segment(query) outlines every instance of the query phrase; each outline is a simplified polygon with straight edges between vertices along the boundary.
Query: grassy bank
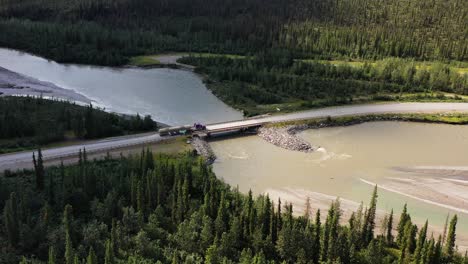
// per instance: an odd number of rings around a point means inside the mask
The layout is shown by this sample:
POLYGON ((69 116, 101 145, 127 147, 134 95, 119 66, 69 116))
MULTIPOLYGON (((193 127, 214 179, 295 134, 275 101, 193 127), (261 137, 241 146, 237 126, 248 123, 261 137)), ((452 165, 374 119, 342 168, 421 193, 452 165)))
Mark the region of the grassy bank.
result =
POLYGON ((129 62, 129 65, 141 67, 146 67, 156 65, 160 65, 160 62, 152 55, 144 55, 142 56, 136 56, 131 58, 129 62))
POLYGON ((464 125, 468 124, 468 114, 464 113, 449 113, 445 114, 441 113, 428 113, 394 114, 388 113, 390 114, 378 114, 360 115, 336 117, 317 118, 313 119, 282 122, 273 123, 267 126, 275 127, 294 126, 303 126, 306 128, 317 128, 337 126, 346 126, 364 123, 366 122, 383 121, 402 121, 411 122, 436 123, 458 125, 464 125))

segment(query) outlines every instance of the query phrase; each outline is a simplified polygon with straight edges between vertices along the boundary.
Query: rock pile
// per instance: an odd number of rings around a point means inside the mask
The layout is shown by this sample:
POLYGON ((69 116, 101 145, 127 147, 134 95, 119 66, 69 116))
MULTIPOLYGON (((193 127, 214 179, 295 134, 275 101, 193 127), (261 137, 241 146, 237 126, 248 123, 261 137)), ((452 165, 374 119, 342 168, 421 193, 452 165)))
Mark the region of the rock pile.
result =
POLYGON ((195 136, 191 142, 192 145, 199 155, 203 156, 206 160, 208 164, 212 164, 216 158, 216 157, 210 146, 206 141, 201 139, 195 136))
POLYGON ((258 135, 268 142, 285 149, 304 152, 308 153, 314 151, 314 147, 310 143, 299 137, 295 134, 299 131, 304 129, 297 126, 289 126, 291 127, 277 128, 269 128, 263 127, 258 130, 258 135))

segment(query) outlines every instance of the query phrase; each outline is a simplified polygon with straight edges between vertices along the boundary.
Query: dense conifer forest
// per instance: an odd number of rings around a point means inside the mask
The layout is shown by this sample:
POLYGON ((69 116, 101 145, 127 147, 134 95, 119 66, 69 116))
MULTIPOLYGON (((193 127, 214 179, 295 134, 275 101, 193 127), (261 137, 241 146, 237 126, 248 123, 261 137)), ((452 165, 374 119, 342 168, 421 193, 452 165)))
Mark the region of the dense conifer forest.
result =
POLYGON ((139 116, 123 116, 106 112, 91 105, 87 106, 81 106, 70 102, 49 100, 40 98, 26 97, 2 97, 0 100, 0 153, 15 151, 40 146, 48 143, 60 141, 67 139, 93 139, 127 134, 132 133, 156 130, 156 124, 149 115, 143 118, 139 116))
POLYGON ((74 62, 110 65, 125 64, 130 56, 146 53, 159 53, 167 51, 196 51, 245 54, 273 48, 286 49, 292 52, 295 57, 320 58, 324 59, 346 57, 374 59, 391 56, 413 58, 420 60, 466 60, 468 51, 467 28, 467 4, 462 0, 417 0, 413 1, 403 0, 319 0, 315 1, 293 0, 178 0, 164 1, 142 0, 0 0, 0 45, 32 52, 62 62, 74 62))
MULTIPOLYGON (((293 110, 318 106, 352 103, 358 100, 403 100, 409 94, 418 94, 410 100, 445 100, 464 101, 468 92, 468 74, 456 71, 456 64, 466 68, 468 57, 468 6, 464 0, 134 0, 0 0, 0 46, 27 51, 56 61, 114 66, 127 64, 132 56, 179 51, 245 55, 241 56, 189 56, 180 61, 195 65, 215 94, 229 104, 244 110, 247 115, 263 113, 291 104, 293 110), (325 62, 333 60, 364 62, 359 67, 325 62), (432 61, 431 67, 422 67, 418 62, 432 61), (445 93, 453 93, 449 99, 445 93)), ((343 217, 339 199, 333 202, 327 212, 313 211, 309 200, 304 201, 306 210, 297 214, 291 204, 270 199, 268 195, 243 194, 217 178, 203 159, 191 152, 175 155, 157 154, 145 149, 138 155, 89 160, 85 151, 80 152, 78 164, 45 168, 40 148, 31 158, 35 170, 5 171, 0 179, 0 263, 133 264, 221 263, 376 264, 468 264, 468 253, 460 253, 456 245, 457 215, 451 217, 444 236, 428 232, 428 223, 417 227, 404 204, 402 214, 388 213, 381 228, 377 227, 377 185, 367 206, 361 206, 348 220, 343 217)), ((0 98, 0 153, 31 148, 66 139, 92 139, 155 130, 157 124, 148 116, 119 116, 94 107, 37 98, 9 98, 0 98)))
MULTIPOLYGON (((367 101, 405 100, 402 96, 410 93, 419 95, 408 98, 415 101, 422 100, 448 100, 442 93, 453 93, 466 96, 468 92, 468 75, 459 73, 447 64, 434 63, 429 67, 424 68, 412 59, 388 58, 373 62, 364 62, 361 67, 347 64, 335 65, 327 62, 307 60, 294 60, 290 52, 280 51, 270 51, 249 57, 237 58, 218 56, 194 55, 179 59, 180 62, 197 66, 196 71, 207 76, 207 85, 218 96, 231 105, 244 110, 246 115, 253 115, 271 111, 271 108, 261 108, 262 105, 280 104, 286 105, 291 102, 294 106, 293 110, 304 108, 352 103, 356 100, 367 101)), ((456 96, 452 100, 462 100, 462 97, 456 96)))
POLYGON ((306 210, 298 217, 293 216, 293 206, 289 204, 271 200, 267 195, 253 196, 251 192, 245 195, 218 180, 202 159, 190 153, 173 156, 162 154, 155 155, 148 150, 143 150, 141 155, 90 161, 85 152, 80 153, 78 165, 44 168, 40 150, 34 157, 35 170, 12 173, 0 178, 0 206, 3 210, 0 226, 0 263, 11 263, 107 263, 300 263, 416 263, 420 264, 452 263, 467 264, 468 256, 456 253, 456 233, 457 215, 452 217, 445 237, 433 235, 427 231, 428 224, 417 227, 412 221, 406 206, 400 216, 389 213, 380 231, 376 229, 376 218, 377 186, 368 205, 352 214, 351 219, 343 219, 339 199, 332 203, 328 212, 312 212, 310 201, 304 201, 306 210), (321 213, 326 215, 323 220, 321 213))

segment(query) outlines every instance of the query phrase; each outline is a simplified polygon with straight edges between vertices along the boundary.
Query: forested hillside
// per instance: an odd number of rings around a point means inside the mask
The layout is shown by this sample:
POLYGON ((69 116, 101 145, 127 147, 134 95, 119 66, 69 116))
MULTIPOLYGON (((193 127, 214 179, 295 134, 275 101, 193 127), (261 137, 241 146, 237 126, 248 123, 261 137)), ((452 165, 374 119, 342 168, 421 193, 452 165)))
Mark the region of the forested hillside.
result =
POLYGON ((117 65, 127 62, 129 56, 145 53, 158 53, 166 51, 196 51, 245 54, 275 47, 292 51, 296 57, 319 58, 356 57, 376 59, 389 56, 417 58, 423 60, 441 60, 450 59, 463 61, 467 59, 468 46, 467 33, 468 7, 464 0, 391 0, 319 0, 315 1, 295 0, 182 0, 161 1, 144 0, 0 0, 0 45, 29 51, 63 62, 79 62, 96 64, 117 65))
POLYGON ((201 159, 191 154, 177 156, 155 155, 149 151, 143 151, 140 156, 115 159, 111 157, 98 161, 89 161, 85 152, 81 153, 78 165, 66 166, 44 169, 40 152, 36 156, 35 170, 12 173, 0 178, 0 207, 3 211, 0 223, 0 263, 74 263, 130 263, 243 263, 247 264, 286 263, 310 264, 327 263, 360 263, 364 264, 399 263, 437 264, 441 263, 468 264, 468 256, 456 252, 456 214, 451 220, 445 237, 432 235, 427 231, 428 224, 418 227, 413 223, 405 205, 399 218, 392 213, 388 215, 381 231, 376 230, 376 217, 377 187, 367 208, 361 208, 348 219, 342 219, 339 199, 332 203, 323 221, 320 211, 312 212, 310 203, 305 200, 307 210, 299 217, 294 217, 292 205, 272 200, 266 195, 255 197, 251 193, 245 195, 218 180, 201 159))
POLYGON ((0 97, 0 154, 2 153, 37 147, 48 143, 61 141, 65 139, 91 139, 122 135, 132 133, 156 130, 156 124, 149 115, 142 119, 140 116, 122 116, 112 113, 108 113, 91 105, 87 106, 81 106, 70 102, 49 100, 40 98, 24 97, 0 97))
POLYGON ((462 95, 468 95, 468 74, 459 73, 449 65, 436 62, 429 67, 422 67, 412 59, 389 58, 377 61, 363 62, 361 66, 345 64, 335 65, 327 62, 306 60, 294 60, 290 52, 271 51, 244 58, 231 58, 220 56, 195 55, 181 58, 180 62, 197 66, 196 71, 205 74, 208 87, 219 97, 229 104, 239 109, 243 109, 245 115, 255 115, 280 110, 299 110, 307 108, 359 102, 400 100, 417 101, 445 100, 460 101, 467 99, 460 96, 447 96, 442 93, 452 93, 462 95))

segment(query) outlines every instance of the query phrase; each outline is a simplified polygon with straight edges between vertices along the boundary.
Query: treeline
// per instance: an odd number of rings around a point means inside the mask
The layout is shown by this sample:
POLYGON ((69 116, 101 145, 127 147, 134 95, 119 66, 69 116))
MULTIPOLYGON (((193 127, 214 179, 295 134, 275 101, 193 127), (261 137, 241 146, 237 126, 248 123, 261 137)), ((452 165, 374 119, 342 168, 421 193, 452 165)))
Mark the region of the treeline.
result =
POLYGON ((0 179, 0 206, 3 210, 0 227, 0 263, 7 263, 101 263, 285 263, 367 263, 371 264, 388 263, 445 263, 468 264, 468 257, 457 252, 455 244, 457 216, 453 216, 445 237, 429 234, 426 224, 419 228, 413 223, 405 207, 398 222, 393 213, 386 216, 381 232, 376 230, 377 192, 375 187, 369 206, 353 213, 347 224, 342 224, 343 220, 339 199, 332 203, 323 223, 320 210, 312 212, 310 201, 305 201, 306 209, 302 217, 293 217, 293 205, 271 200, 266 194, 254 198, 251 192, 245 195, 218 180, 203 160, 189 153, 179 156, 155 155, 146 149, 140 156, 121 157, 117 160, 110 157, 97 161, 88 161, 86 152, 80 153, 78 165, 56 167, 44 169, 40 150, 35 159, 35 171, 24 171, 10 174, 0 179))
POLYGON ((156 123, 148 116, 141 118, 139 115, 135 116, 120 116, 116 114, 106 112, 91 105, 87 106, 81 106, 70 102, 29 97, 2 97, 0 100, 0 153, 27 148, 36 147, 41 145, 66 139, 91 139, 122 135, 132 133, 154 130, 156 129, 156 123))
POLYGON ((327 59, 333 57, 353 57, 377 59, 391 56, 416 58, 420 60, 467 60, 468 42, 466 35, 466 19, 467 7, 462 0, 409 1, 331 0, 308 1, 304 0, 233 0, 229 1, 213 0, 175 0, 169 1, 135 0, 79 0, 75 1, 57 0, 0 0, 0 45, 33 52, 61 62, 74 62, 111 65, 125 64, 129 57, 137 54, 170 51, 192 51, 245 54, 273 48, 280 48, 292 51, 296 57, 320 58, 327 59))
POLYGON ((181 62, 198 66, 197 71, 209 75, 208 84, 215 94, 231 105, 244 109, 260 105, 274 104, 303 101, 311 106, 332 105, 352 102, 356 97, 381 97, 387 93, 394 94, 424 92, 447 92, 465 95, 468 93, 468 75, 460 74, 447 65, 438 62, 427 68, 417 67, 416 61, 392 58, 366 63, 361 67, 344 64, 338 65, 316 61, 310 61, 294 60, 291 52, 277 51, 270 51, 242 59, 217 56, 190 56, 180 59, 181 62))

